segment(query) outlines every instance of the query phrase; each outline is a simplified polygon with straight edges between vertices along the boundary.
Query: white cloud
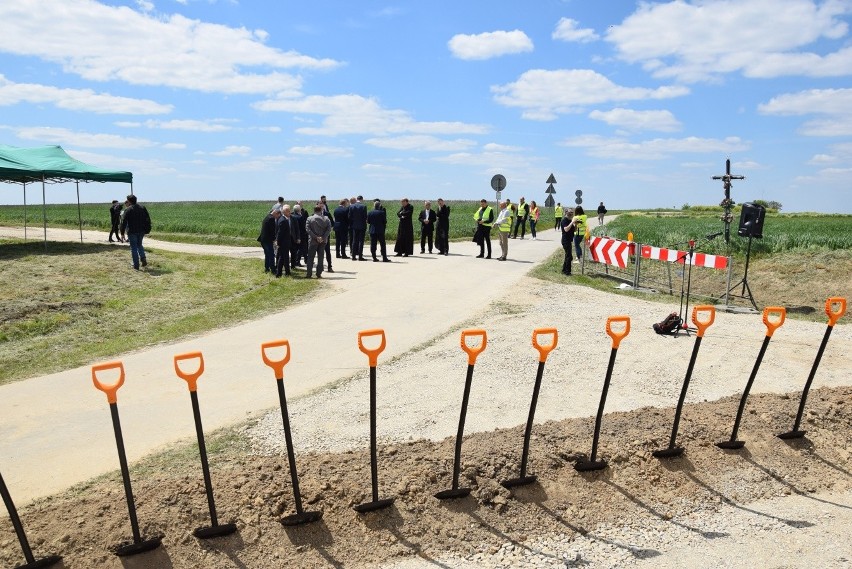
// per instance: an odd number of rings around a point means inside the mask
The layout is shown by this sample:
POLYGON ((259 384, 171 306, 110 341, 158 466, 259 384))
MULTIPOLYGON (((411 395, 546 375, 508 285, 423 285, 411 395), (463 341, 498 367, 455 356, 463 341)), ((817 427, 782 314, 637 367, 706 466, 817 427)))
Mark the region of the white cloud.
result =
POLYGON ((552 34, 552 39, 573 42, 588 43, 599 39, 599 37, 592 28, 578 28, 579 21, 564 17, 561 18, 552 34))
POLYGON ((230 131, 234 128, 227 123, 236 122, 230 119, 211 119, 209 120, 177 120, 163 121, 149 120, 144 122, 144 126, 152 129, 175 130, 197 132, 221 132, 230 131))
POLYGON ((89 89, 82 89, 60 88, 39 84, 17 83, 8 80, 0 73, 0 106, 8 106, 22 103, 37 104, 49 104, 58 108, 75 111, 83 111, 101 114, 128 114, 141 115, 164 114, 170 113, 173 109, 172 105, 160 104, 150 100, 115 96, 105 93, 98 93, 89 89))
POLYGON ((840 18, 852 12, 852 5, 846 0, 829 0, 819 3, 811 0, 704 0, 699 2, 640 3, 638 9, 621 24, 610 28, 606 39, 614 44, 620 58, 631 63, 640 63, 656 77, 692 82, 708 80, 722 74, 737 72, 749 77, 771 77, 795 75, 814 76, 847 76, 852 65, 852 48, 844 48, 834 53, 821 54, 802 50, 822 39, 837 40, 846 35, 849 26, 840 18))
POLYGON ((271 155, 272 156, 263 156, 250 160, 227 165, 219 166, 214 169, 225 172, 259 172, 270 171, 280 167, 281 164, 289 159, 288 157, 271 155))
POLYGON ((675 138, 661 138, 637 142, 632 142, 623 138, 609 138, 593 135, 568 138, 560 144, 567 147, 585 148, 588 154, 595 157, 618 160, 657 160, 666 158, 679 153, 704 153, 713 152, 723 154, 748 150, 750 146, 737 137, 730 137, 723 139, 712 139, 695 137, 675 138))
POLYGON ((246 156, 251 153, 251 147, 246 146, 232 145, 228 145, 223 150, 209 153, 216 156, 235 156, 233 155, 246 156))
POLYGON ((852 89, 814 89, 797 93, 784 94, 773 98, 768 102, 759 105, 758 110, 761 114, 786 116, 809 115, 825 115, 825 117, 808 121, 799 129, 800 133, 807 136, 852 136, 852 89))
POLYGON ((489 32, 473 35, 459 34, 452 37, 448 42, 448 46, 453 56, 465 60, 484 60, 505 55, 529 52, 533 51, 533 42, 525 33, 519 30, 501 31, 489 32))
POLYGON ((350 157, 353 155, 351 148, 327 146, 294 146, 287 151, 292 154, 308 156, 327 156, 350 157))
POLYGON ((154 142, 146 139, 126 137, 109 134, 97 134, 72 131, 64 128, 42 127, 22 127, 15 129, 17 137, 21 139, 37 141, 44 144, 73 145, 85 147, 136 149, 154 146, 154 142))
POLYGON ((408 136, 374 138, 366 139, 365 143, 376 147, 397 150, 418 151, 449 152, 462 150, 476 145, 475 141, 466 139, 444 140, 434 136, 428 135, 408 135, 408 136))
POLYGON ((673 132, 681 129, 681 124, 670 111, 662 110, 639 111, 622 108, 615 108, 609 111, 593 111, 589 114, 589 118, 602 121, 612 126, 627 129, 633 131, 648 130, 666 132, 673 132))
POLYGON ((155 6, 153 3, 147 0, 136 0, 137 5, 142 11, 146 12, 150 12, 154 10, 155 6))
POLYGON ((524 108, 522 117, 533 120, 554 120, 559 114, 578 113, 586 106, 614 101, 620 101, 673 98, 688 94, 689 90, 682 86, 665 86, 654 89, 622 87, 614 83, 606 77, 592 70, 577 69, 552 71, 538 69, 525 72, 515 82, 498 86, 492 86, 491 90, 497 102, 506 106, 524 108))
POLYGON ((294 51, 284 51, 265 45, 266 33, 190 19, 178 14, 156 16, 138 12, 127 6, 110 6, 90 0, 43 0, 35 10, 29 0, 6 0, 0 4, 0 21, 15 22, 15 26, 6 26, 0 37, 0 52, 35 57, 61 64, 64 70, 94 81, 121 81, 136 85, 159 85, 208 92, 260 94, 285 91, 296 92, 301 88, 301 77, 279 71, 286 69, 329 69, 340 65, 337 61, 310 57, 294 51), (246 68, 259 69, 254 73, 242 72, 246 68))
POLYGON ((488 143, 483 146, 483 150, 486 152, 518 152, 523 150, 523 148, 517 146, 503 145, 495 143, 488 143))
POLYGON ((162 145, 163 148, 173 150, 179 150, 186 149, 186 144, 182 143, 166 143, 162 145))
POLYGON ((379 136, 398 134, 481 134, 488 131, 487 126, 455 122, 420 122, 413 119, 407 111, 383 109, 375 99, 354 95, 337 95, 335 96, 310 96, 302 98, 284 98, 270 99, 251 104, 255 109, 263 111, 275 111, 321 115, 325 117, 321 127, 302 127, 295 131, 301 134, 335 136, 343 134, 368 134, 379 136))

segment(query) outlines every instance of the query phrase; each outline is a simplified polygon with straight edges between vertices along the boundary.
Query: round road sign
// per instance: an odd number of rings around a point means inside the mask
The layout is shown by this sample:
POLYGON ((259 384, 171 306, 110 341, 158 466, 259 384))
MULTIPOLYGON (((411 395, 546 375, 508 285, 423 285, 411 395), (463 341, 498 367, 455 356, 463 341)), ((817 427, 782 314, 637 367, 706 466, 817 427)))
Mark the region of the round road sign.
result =
POLYGON ((493 176, 491 180, 491 188, 498 192, 502 191, 506 187, 507 183, 505 178, 502 174, 498 174, 493 176))
POLYGON ((578 198, 580 198, 582 195, 582 191, 580 190, 576 190, 575 192, 575 196, 578 198))
POLYGON ((581 197, 577 197, 575 200, 575 203, 578 205, 582 204, 582 200, 583 201, 581 197))

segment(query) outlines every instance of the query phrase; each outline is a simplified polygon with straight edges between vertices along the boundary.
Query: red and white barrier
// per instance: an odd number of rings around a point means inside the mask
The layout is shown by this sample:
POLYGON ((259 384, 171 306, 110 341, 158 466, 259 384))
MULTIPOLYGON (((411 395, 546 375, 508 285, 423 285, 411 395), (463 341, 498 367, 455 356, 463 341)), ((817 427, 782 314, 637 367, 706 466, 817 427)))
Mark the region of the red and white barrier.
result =
MULTIPOLYGON (((672 249, 654 247, 647 245, 642 245, 640 251, 641 257, 654 260, 674 262, 685 264, 690 257, 689 252, 672 249)), ((694 266, 718 269, 725 269, 728 265, 728 257, 695 252, 691 258, 691 264, 694 266)))
POLYGON ((603 263, 622 268, 626 268, 628 264, 628 258, 633 249, 633 243, 626 241, 604 237, 593 236, 589 238, 589 249, 592 259, 596 262, 603 263))

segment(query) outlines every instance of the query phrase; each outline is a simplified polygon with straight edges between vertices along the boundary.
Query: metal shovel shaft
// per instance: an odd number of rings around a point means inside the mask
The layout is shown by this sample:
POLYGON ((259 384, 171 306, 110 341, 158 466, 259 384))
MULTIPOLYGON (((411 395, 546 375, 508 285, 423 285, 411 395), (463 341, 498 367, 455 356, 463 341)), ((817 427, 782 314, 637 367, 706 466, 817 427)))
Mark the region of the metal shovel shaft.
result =
POLYGON ((802 394, 798 411, 794 426, 792 430, 794 431, 798 431, 800 426, 808 394, 810 388, 829 338, 833 329, 833 325, 829 325, 826 330, 821 344, 818 351, 802 394))
POLYGON ((33 555, 22 524, 9 492, 1 474, 0 475, 0 493, 10 517, 26 560, 28 563, 32 563, 36 560, 33 555))
POLYGON ((373 503, 379 501, 378 480, 377 453, 377 438, 376 415, 377 398, 376 375, 376 367, 371 365, 370 370, 370 426, 371 448, 371 470, 372 492, 373 503))
POLYGON ((121 471, 133 536, 134 543, 140 543, 141 539, 134 501, 126 456, 121 429, 120 421, 117 407, 117 403, 109 403, 110 408, 120 464, 121 471))
POLYGON ((279 397, 288 456, 289 467, 294 495, 294 500, 297 514, 302 515, 303 511, 294 450, 288 413, 283 378, 276 380, 279 397))
POLYGON ((595 463, 596 459, 600 432, 603 414, 609 386, 616 357, 617 352, 617 348, 612 348, 600 401, 596 419, 592 447, 589 461, 595 463))
POLYGON ((523 478, 527 476, 527 467, 531 434, 534 421, 535 412, 544 370, 545 362, 541 360, 538 365, 537 373, 527 422, 525 431, 523 448, 522 453, 520 477, 523 478))
POLYGON ((696 339, 684 381, 676 410, 672 431, 669 444, 669 448, 674 448, 678 431, 679 423, 687 391, 702 339, 702 336, 698 335, 696 339))
POLYGON ((204 480, 205 488, 212 525, 217 526, 218 522, 213 494, 212 485, 203 430, 200 413, 200 409, 197 395, 197 391, 190 391, 194 419, 204 480))
POLYGON ((735 421, 731 435, 730 441, 735 441, 737 436, 747 399, 767 348, 771 338, 768 334, 765 337, 750 376, 748 380, 740 401, 735 421))
POLYGON ((452 489, 458 489, 459 485, 462 440, 464 432, 464 428, 474 368, 474 365, 468 364, 465 386, 462 403, 459 423, 455 445, 454 464, 452 485, 452 489))

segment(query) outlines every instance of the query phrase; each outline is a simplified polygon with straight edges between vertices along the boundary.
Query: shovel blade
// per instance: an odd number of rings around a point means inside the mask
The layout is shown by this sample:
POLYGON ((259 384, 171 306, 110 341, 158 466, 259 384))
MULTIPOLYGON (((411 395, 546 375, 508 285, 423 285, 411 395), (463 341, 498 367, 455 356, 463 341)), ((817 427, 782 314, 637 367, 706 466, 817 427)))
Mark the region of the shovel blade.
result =
POLYGON ((153 550, 161 546, 161 537, 155 537, 150 539, 144 540, 126 545, 120 546, 115 549, 115 555, 121 557, 131 556, 153 550))
POLYGON ((309 512, 298 513, 286 516, 280 520, 280 523, 285 526, 295 526, 315 522, 321 520, 323 515, 323 511, 307 511, 309 512))
POLYGON ((56 555, 53 555, 37 560, 36 560, 31 563, 16 566, 16 569, 37 569, 49 567, 61 561, 63 557, 56 555))
POLYGON ((732 450, 736 450, 741 449, 745 446, 745 441, 737 440, 730 440, 728 441, 723 441, 716 443, 716 446, 722 449, 732 450))
POLYGON ((359 513, 364 513, 381 509, 386 508, 393 504, 395 498, 386 499, 362 503, 353 507, 354 510, 359 513))
POLYGON ((438 500, 454 499, 466 497, 470 494, 471 490, 470 488, 457 488, 453 489, 450 489, 439 492, 434 495, 438 500))
POLYGON ((523 477, 508 479, 501 482, 500 483, 503 487, 508 489, 514 487, 523 486, 531 484, 537 482, 537 476, 533 475, 529 475, 523 477))
POLYGON ((655 451, 651 454, 655 457, 661 459, 666 458, 672 458, 680 456, 683 454, 684 450, 682 447, 676 447, 672 448, 668 448, 655 451))
POLYGON ((227 524, 196 528, 193 532, 193 536, 200 539, 209 539, 229 535, 237 531, 237 526, 233 523, 229 523, 227 524))
POLYGON ((807 431, 797 430, 793 430, 788 432, 782 433, 777 435, 778 438, 785 440, 803 438, 807 431))
POLYGON ((606 460, 601 459, 596 461, 584 460, 576 462, 574 466, 575 470, 579 472, 595 471, 600 470, 607 468, 608 464, 606 460))

